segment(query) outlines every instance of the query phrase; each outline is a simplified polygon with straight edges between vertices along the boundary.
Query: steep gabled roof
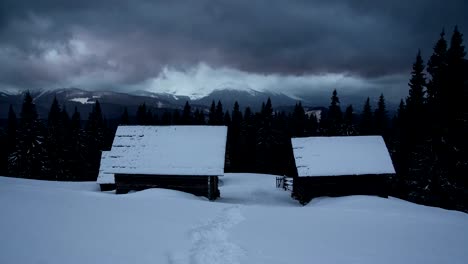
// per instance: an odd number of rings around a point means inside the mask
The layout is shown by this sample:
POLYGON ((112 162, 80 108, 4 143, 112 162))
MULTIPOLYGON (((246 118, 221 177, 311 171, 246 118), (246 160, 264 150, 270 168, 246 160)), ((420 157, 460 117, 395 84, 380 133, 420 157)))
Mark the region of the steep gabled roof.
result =
POLYGON ((320 137, 292 138, 292 143, 294 156, 298 174, 299 177, 316 176, 329 176, 352 175, 377 174, 394 174, 395 172, 390 156, 382 136, 348 136, 346 137, 320 137))
POLYGON ((227 131, 227 127, 223 126, 118 126, 111 150, 102 154, 98 183, 114 183, 113 174, 119 173, 128 174, 181 175, 202 176, 221 176, 224 172, 225 154, 227 131))

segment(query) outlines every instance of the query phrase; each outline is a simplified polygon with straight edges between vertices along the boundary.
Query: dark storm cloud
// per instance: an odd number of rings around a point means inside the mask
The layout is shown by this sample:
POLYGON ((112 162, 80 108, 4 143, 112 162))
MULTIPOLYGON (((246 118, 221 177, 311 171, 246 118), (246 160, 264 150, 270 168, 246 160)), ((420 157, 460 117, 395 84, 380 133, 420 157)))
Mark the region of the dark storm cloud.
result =
POLYGON ((375 78, 409 73, 410 66, 418 48, 422 48, 424 56, 429 54, 443 26, 449 34, 456 23, 465 33, 468 27, 466 16, 468 5, 465 0, 453 1, 378 1, 364 0, 342 1, 335 0, 311 1, 248 0, 234 1, 226 0, 174 1, 166 0, 154 1, 92 0, 70 1, 48 0, 37 1, 3 0, 0 4, 0 85, 7 87, 45 87, 49 85, 86 85, 97 88, 104 83, 119 85, 135 84, 156 76, 166 66, 175 66, 183 69, 204 62, 215 67, 229 67, 252 73, 289 75, 332 73, 345 73, 366 78, 375 78))

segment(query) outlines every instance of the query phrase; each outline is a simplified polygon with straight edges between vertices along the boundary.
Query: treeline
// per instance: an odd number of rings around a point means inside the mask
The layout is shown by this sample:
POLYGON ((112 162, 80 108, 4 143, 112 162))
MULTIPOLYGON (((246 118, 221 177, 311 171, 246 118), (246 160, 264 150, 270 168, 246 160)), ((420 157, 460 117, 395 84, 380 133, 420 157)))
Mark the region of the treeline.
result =
POLYGON ((26 91, 19 117, 18 119, 11 105, 9 109, 7 126, 5 130, 0 131, 0 137, 2 148, 1 153, 0 172, 4 175, 31 179, 77 181, 84 181, 95 180, 98 174, 101 150, 109 149, 112 142, 112 132, 107 126, 107 122, 103 117, 99 102, 95 103, 83 128, 81 116, 76 107, 70 116, 65 108, 60 106, 55 97, 46 120, 39 119, 33 99, 30 93, 26 91))
MULTIPOLYGON (((419 203, 467 211, 468 145, 468 112, 465 104, 468 100, 468 64, 461 34, 456 27, 448 44, 442 32, 426 65, 418 51, 409 82, 409 93, 407 98, 401 101, 397 114, 390 117, 386 108, 385 98, 382 94, 374 106, 367 97, 363 108, 356 113, 351 104, 343 110, 336 89, 332 94, 329 107, 324 111, 307 111, 299 101, 292 112, 275 111, 270 99, 263 103, 259 112, 254 112, 248 107, 242 111, 237 101, 232 109, 223 109, 222 101, 212 102, 210 109, 194 108, 187 102, 182 110, 167 110, 158 115, 151 112, 152 107, 142 103, 133 115, 124 110, 119 125, 225 125, 229 127, 228 131, 226 172, 252 172, 296 176, 290 137, 321 136, 382 135, 390 150, 397 174, 392 185, 392 195, 419 203)), ((110 149, 115 129, 107 123, 97 100, 86 122, 82 122, 79 112, 75 109, 71 117, 55 98, 52 104, 46 121, 39 120, 31 95, 26 92, 19 119, 10 106, 7 126, 0 136, 2 143, 0 169, 2 174, 20 177, 54 180, 95 180, 98 174, 101 151, 110 149)))
MULTIPOLYGON (((350 105, 343 115, 336 90, 334 90, 328 112, 312 111, 307 112, 299 101, 291 113, 275 111, 270 98, 262 104, 259 112, 253 112, 249 106, 242 111, 236 101, 232 110, 224 110, 221 102, 212 102, 210 109, 200 108, 193 109, 187 101, 183 109, 168 109, 161 114, 153 114, 151 108, 144 103, 138 107, 136 113, 129 114, 125 107, 118 124, 123 125, 222 125, 228 126, 226 170, 230 172, 255 172, 294 176, 295 170, 290 137, 372 134, 378 130, 373 123, 389 123, 383 94, 380 98, 379 108, 373 114, 368 98, 362 119, 366 122, 356 122, 356 117, 350 105)), ((56 98, 52 101, 47 119, 39 119, 31 94, 26 91, 20 114, 18 118, 11 105, 9 109, 7 127, 2 133, 1 139, 7 147, 2 150, 2 174, 25 178, 55 180, 95 180, 98 174, 101 151, 110 149, 115 130, 104 117, 99 101, 96 102, 86 121, 82 122, 80 114, 76 108, 70 117, 65 107, 60 105, 56 98)))
POLYGON ((405 101, 401 101, 392 138, 391 145, 394 151, 393 159, 398 171, 399 176, 396 188, 401 196, 412 201, 448 208, 460 209, 467 211, 468 189, 468 62, 465 58, 466 53, 463 44, 463 37, 456 27, 448 44, 443 31, 435 44, 426 66, 420 52, 417 53, 409 83, 409 95, 405 101))

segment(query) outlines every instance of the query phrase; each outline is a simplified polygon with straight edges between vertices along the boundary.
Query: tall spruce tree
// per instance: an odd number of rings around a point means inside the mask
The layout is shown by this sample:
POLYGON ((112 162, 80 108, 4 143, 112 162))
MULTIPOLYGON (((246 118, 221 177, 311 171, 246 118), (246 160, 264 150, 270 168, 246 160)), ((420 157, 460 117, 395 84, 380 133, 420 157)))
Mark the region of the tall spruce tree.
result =
POLYGON ((430 145, 427 143, 429 139, 427 109, 425 103, 425 94, 426 80, 424 72, 425 67, 419 50, 413 65, 412 74, 409 83, 409 95, 406 100, 405 121, 402 132, 403 144, 404 146, 402 156, 406 157, 408 166, 407 175, 404 176, 409 190, 409 196, 413 201, 422 202, 426 202, 430 196, 429 186, 430 182, 429 171, 432 166, 430 156, 430 145))
POLYGON ((127 107, 125 107, 120 119, 120 125, 129 125, 130 121, 129 123, 129 117, 127 107))
POLYGON ((232 123, 231 117, 229 111, 226 110, 226 111, 223 117, 223 125, 230 126, 231 126, 231 121, 232 123))
POLYGON ((362 135, 372 135, 374 132, 374 127, 372 111, 370 103, 370 98, 368 97, 364 105, 360 120, 359 129, 359 133, 362 135))
POLYGON ((448 163, 449 179, 454 187, 451 192, 455 194, 451 198, 458 208, 464 208, 468 211, 468 204, 457 202, 461 200, 466 200, 466 195, 464 191, 468 186, 468 112, 466 105, 468 98, 468 63, 465 57, 466 53, 463 43, 463 36, 456 26, 452 35, 449 48, 447 52, 447 88, 445 93, 443 93, 442 107, 446 110, 446 120, 445 124, 446 130, 444 138, 445 146, 445 150, 444 155, 449 157, 448 163))
POLYGON ((181 115, 179 110, 177 109, 173 111, 172 118, 172 124, 175 125, 180 125, 181 123, 181 115))
POLYGON ((389 123, 388 117, 388 113, 386 109, 385 99, 383 94, 381 94, 379 98, 378 104, 377 108, 374 113, 375 123, 375 133, 382 136, 386 137, 387 135, 388 121, 389 123))
POLYGON ((86 123, 86 131, 87 153, 87 170, 87 179, 91 180, 95 180, 98 174, 101 152, 105 147, 106 125, 103 116, 101 107, 98 99, 89 114, 88 119, 86 123))
POLYGON ((16 146, 17 142, 17 118, 15 113, 11 104, 10 104, 9 108, 7 126, 7 130, 6 134, 7 140, 6 144, 7 152, 8 155, 12 153, 14 150, 16 146))
POLYGON ((216 120, 216 105, 214 99, 211 104, 211 106, 209 112, 208 124, 211 125, 216 125, 217 121, 216 120))
POLYGON ((426 133, 426 118, 425 95, 426 80, 424 71, 425 67, 420 51, 418 51, 415 62, 414 62, 410 80, 409 81, 409 95, 406 100, 406 126, 405 133, 407 133, 409 143, 420 144, 424 139, 424 133, 426 133))
MULTIPOLYGON (((7 147, 3 147, 1 148, 0 149, 0 174, 3 175, 8 175, 8 154, 7 147)), ((0 128, 0 142, 1 146, 7 146, 7 140, 6 131, 2 128, 0 128)))
POLYGON ((241 138, 242 114, 238 102, 236 101, 233 108, 231 124, 228 130, 228 138, 230 154, 230 159, 231 171, 240 171, 241 167, 241 156, 240 158, 241 150, 241 138))
POLYGON ((47 133, 45 139, 45 164, 44 171, 47 179, 54 180, 62 180, 68 176, 68 172, 66 171, 65 150, 68 147, 64 144, 66 143, 65 137, 67 133, 64 122, 62 110, 56 97, 54 98, 49 111, 47 123, 47 133))
POLYGON ((255 145, 256 147, 255 154, 256 152, 255 161, 255 166, 257 170, 264 171, 269 171, 268 164, 271 160, 272 156, 271 150, 274 143, 272 129, 272 119, 273 109, 270 97, 268 98, 267 103, 263 102, 262 104, 261 111, 257 116, 256 114, 256 120, 255 124, 256 128, 256 141, 255 145))
POLYGON ((191 109, 191 107, 188 101, 186 101, 182 114, 181 120, 181 124, 184 125, 191 125, 193 120, 191 109))
POLYGON ((221 101, 218 101, 217 106, 216 104, 215 119, 215 125, 222 125, 223 123, 224 114, 223 107, 221 101))
POLYGON ((292 136, 297 137, 301 137, 305 135, 306 123, 306 118, 305 111, 303 107, 301 102, 297 103, 296 102, 292 115, 292 128, 291 126, 292 133, 291 131, 292 136))
POLYGON ((0 172, 4 175, 8 175, 8 158, 11 153, 15 150, 17 139, 17 120, 16 115, 11 104, 10 104, 8 113, 8 117, 6 131, 0 131, 2 132, 0 136, 1 142, 1 146, 3 146, 0 150, 1 161, 0 162, 0 172))
POLYGON ((152 112, 151 108, 147 107, 149 108, 147 109, 144 121, 145 126, 146 125, 154 125, 154 116, 152 112))
POLYGON ((449 114, 446 110, 448 109, 445 105, 449 102, 450 96, 447 92, 447 43, 445 39, 445 32, 442 31, 438 40, 433 49, 433 53, 430 58, 427 65, 427 71, 431 77, 427 85, 427 115, 431 117, 428 127, 429 139, 432 151, 431 156, 432 163, 437 170, 441 171, 437 174, 445 174, 442 172, 444 165, 441 163, 445 163, 441 159, 446 154, 442 154, 444 142, 443 138, 446 133, 444 127, 447 127, 446 120, 449 114))
POLYGON ((86 138, 84 137, 84 133, 81 127, 81 116, 78 110, 75 106, 70 122, 69 130, 70 150, 70 158, 67 163, 67 167, 71 174, 70 173, 71 180, 86 180, 86 161, 87 153, 86 138))
POLYGON ((199 125, 205 125, 205 116, 202 111, 199 111, 201 110, 197 108, 194 113, 194 124, 199 125))
POLYGON ((332 94, 331 101, 331 103, 328 109, 328 111, 326 119, 326 134, 330 136, 335 136, 340 135, 343 133, 342 128, 342 113, 340 105, 340 102, 336 90, 334 90, 332 94))
POLYGON ((356 135, 357 133, 354 120, 354 111, 352 105, 349 105, 346 109, 345 111, 343 123, 344 125, 344 135, 349 136, 356 135))
POLYGON ((144 104, 139 105, 137 109, 136 117, 137 125, 147 125, 148 123, 148 115, 147 110, 146 103, 142 103, 144 104))
POLYGON ((434 114, 440 111, 439 93, 442 91, 446 81, 447 67, 447 43, 445 39, 445 33, 446 32, 442 31, 439 39, 435 45, 433 49, 433 53, 428 61, 427 66, 427 72, 430 74, 431 78, 427 85, 427 99, 429 106, 434 110, 429 113, 434 114))
POLYGON ((244 111, 244 115, 241 134, 242 140, 242 145, 240 157, 241 157, 242 171, 248 171, 252 172, 256 171, 255 162, 256 152, 255 154, 256 148, 256 142, 257 144, 256 135, 255 118, 253 113, 250 107, 246 107, 244 111))
POLYGON ((316 136, 318 135, 319 127, 319 122, 315 113, 311 113, 308 118, 306 114, 306 132, 305 136, 316 136))
POLYGON ((170 112, 166 110, 163 114, 161 118, 161 125, 171 125, 172 123, 172 116, 171 112, 170 112))
POLYGON ((44 139, 42 131, 43 127, 38 118, 37 110, 29 91, 25 93, 25 94, 20 115, 17 144, 14 151, 9 156, 9 169, 10 175, 17 175, 23 178, 42 178, 43 167, 44 163, 43 157, 44 153, 43 145, 44 139))

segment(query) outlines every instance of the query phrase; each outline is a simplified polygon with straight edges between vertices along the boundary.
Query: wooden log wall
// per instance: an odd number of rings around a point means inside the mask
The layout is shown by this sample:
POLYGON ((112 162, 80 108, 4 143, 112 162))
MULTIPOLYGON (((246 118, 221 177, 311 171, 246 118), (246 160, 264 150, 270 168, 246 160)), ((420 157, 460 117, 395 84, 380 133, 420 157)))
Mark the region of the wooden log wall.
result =
POLYGON ((296 177, 294 180, 292 196, 302 204, 307 204, 312 198, 324 196, 336 197, 336 196, 359 195, 374 195, 387 198, 389 191, 389 180, 394 175, 388 174, 383 175, 358 175, 336 176, 306 177, 296 177))
POLYGON ((218 176, 200 176, 166 175, 153 175, 131 174, 115 174, 116 190, 117 195, 127 193, 130 191, 138 191, 151 188, 161 188, 181 191, 193 194, 197 196, 204 196, 211 200, 213 200, 219 197, 218 182, 218 176))

